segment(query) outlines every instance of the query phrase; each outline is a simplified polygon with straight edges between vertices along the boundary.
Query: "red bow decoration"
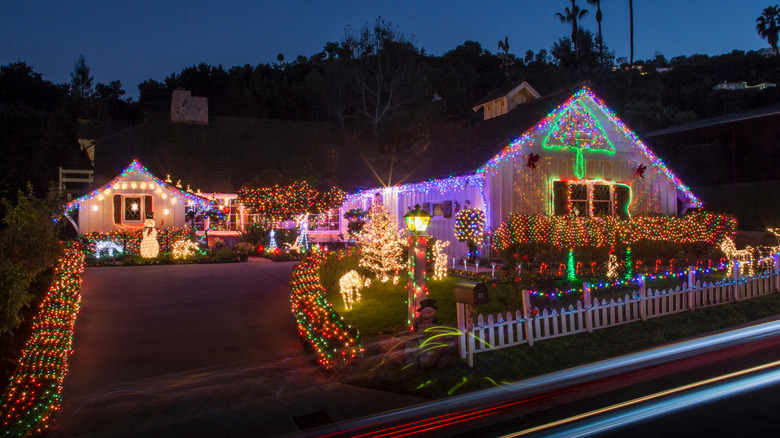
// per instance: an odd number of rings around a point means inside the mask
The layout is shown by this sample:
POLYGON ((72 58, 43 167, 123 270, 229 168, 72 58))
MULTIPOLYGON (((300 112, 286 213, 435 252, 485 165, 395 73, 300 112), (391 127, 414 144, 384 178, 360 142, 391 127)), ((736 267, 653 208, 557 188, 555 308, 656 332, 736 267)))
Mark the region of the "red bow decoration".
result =
POLYGON ((643 178, 644 178, 644 173, 646 169, 646 166, 642 164, 640 164, 637 168, 635 172, 635 175, 640 177, 643 178))
POLYGON ((528 156, 527 167, 534 169, 536 168, 536 163, 539 159, 539 155, 538 154, 530 153, 528 156))

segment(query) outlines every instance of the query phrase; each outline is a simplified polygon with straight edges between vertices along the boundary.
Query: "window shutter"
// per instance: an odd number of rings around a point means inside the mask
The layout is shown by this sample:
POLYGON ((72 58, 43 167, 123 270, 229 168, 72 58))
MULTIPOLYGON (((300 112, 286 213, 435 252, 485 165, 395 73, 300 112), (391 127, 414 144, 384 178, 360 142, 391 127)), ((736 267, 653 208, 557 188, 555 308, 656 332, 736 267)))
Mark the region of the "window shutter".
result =
POLYGON ((428 202, 424 202, 422 206, 422 210, 427 212, 430 214, 432 213, 430 207, 430 203, 428 202))
POLYGON ((553 209, 554 215, 566 215, 568 212, 568 183, 565 181, 553 181, 553 209))
MULTIPOLYGON (((151 195, 148 195, 144 196, 144 206, 145 212, 152 213, 153 213, 153 198, 151 195)), ((146 215, 145 213, 142 219, 146 219, 146 215)))
POLYGON ((629 186, 616 184, 614 187, 615 195, 615 213, 622 219, 629 219, 630 215, 628 209, 630 204, 631 198, 631 190, 629 186))
POLYGON ((122 195, 116 194, 113 198, 113 213, 114 223, 121 226, 122 220, 122 216, 123 212, 122 207, 122 195))
POLYGON ((443 217, 448 218, 452 218, 452 201, 444 201, 443 216, 443 217))

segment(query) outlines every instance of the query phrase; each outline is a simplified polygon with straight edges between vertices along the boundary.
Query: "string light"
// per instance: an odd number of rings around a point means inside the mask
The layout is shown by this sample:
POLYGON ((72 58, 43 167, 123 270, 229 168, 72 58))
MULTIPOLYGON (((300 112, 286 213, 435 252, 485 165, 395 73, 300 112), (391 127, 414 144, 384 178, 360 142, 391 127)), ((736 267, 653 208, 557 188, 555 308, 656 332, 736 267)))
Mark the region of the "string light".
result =
MULTIPOLYGON (((299 335, 317 354, 319 363, 326 369, 331 369, 339 363, 346 363, 363 354, 365 350, 360 346, 358 331, 346 324, 340 316, 335 312, 325 296, 326 292, 320 281, 320 268, 326 259, 325 255, 316 245, 310 254, 293 269, 290 280, 292 313, 297 322, 299 335)), ((356 249, 340 250, 335 255, 340 258, 359 254, 356 249)))
POLYGON ((361 250, 360 266, 364 267, 376 275, 377 279, 384 283, 390 280, 389 273, 394 271, 395 275, 392 281, 397 282, 398 272, 402 267, 400 260, 403 251, 402 238, 402 232, 399 228, 398 222, 381 203, 375 203, 368 212, 368 220, 361 233, 357 235, 355 239, 361 250))
POLYGON ((291 220, 303 213, 320 213, 339 208, 344 202, 346 196, 345 192, 335 187, 325 190, 320 190, 304 180, 299 180, 285 185, 276 184, 272 186, 259 188, 243 187, 239 190, 237 202, 245 206, 255 213, 264 216, 267 220, 276 221, 291 220))
POLYGON ((737 221, 733 217, 706 212, 696 212, 682 217, 666 216, 639 216, 629 220, 624 220, 614 216, 592 217, 587 218, 581 217, 510 214, 501 224, 495 234, 495 242, 498 249, 506 249, 515 244, 546 243, 562 249, 587 246, 599 247, 620 244, 631 244, 640 240, 661 241, 684 243, 706 242, 715 245, 736 234, 737 221))
MULTIPOLYGON (((94 198, 105 195, 106 196, 110 195, 111 189, 116 190, 122 189, 125 190, 129 187, 126 180, 131 174, 137 174, 148 180, 140 185, 140 190, 147 191, 153 191, 157 188, 163 187, 170 192, 172 196, 184 199, 189 203, 194 205, 198 205, 205 208, 211 208, 211 202, 201 197, 184 192, 157 178, 153 175, 137 160, 133 160, 128 167, 124 169, 120 175, 104 186, 106 189, 100 188, 73 200, 69 202, 65 205, 65 210, 69 211, 82 206, 86 206, 86 203, 94 198)), ((133 180, 130 187, 134 190, 138 189, 137 183, 133 180)), ((138 204, 132 204, 131 209, 136 212, 139 207, 138 204)), ((164 194, 163 199, 168 198, 164 194)))
POLYGON ((465 208, 457 213, 455 217, 454 233, 457 240, 467 242, 470 252, 469 257, 476 257, 476 248, 484 241, 485 215, 482 210, 474 208, 465 208))
POLYGON ((70 245, 65 250, 55 267, 51 285, 48 292, 40 304, 38 312, 32 324, 32 334, 24 347, 15 372, 0 404, 0 424, 2 424, 3 436, 39 436, 47 427, 52 415, 60 408, 62 385, 63 380, 68 371, 68 360, 72 351, 73 329, 79 311, 81 280, 84 264, 84 252, 70 245))
POLYGON ((358 274, 355 270, 351 270, 339 279, 340 292, 344 303, 345 310, 351 310, 353 303, 360 302, 361 298, 360 291, 364 286, 366 287, 370 285, 370 280, 365 278, 358 274))
POLYGON ((434 271, 433 278, 438 280, 446 277, 448 273, 447 268, 447 256, 444 252, 444 250, 450 243, 449 241, 435 240, 433 245, 429 245, 433 254, 434 262, 434 271))

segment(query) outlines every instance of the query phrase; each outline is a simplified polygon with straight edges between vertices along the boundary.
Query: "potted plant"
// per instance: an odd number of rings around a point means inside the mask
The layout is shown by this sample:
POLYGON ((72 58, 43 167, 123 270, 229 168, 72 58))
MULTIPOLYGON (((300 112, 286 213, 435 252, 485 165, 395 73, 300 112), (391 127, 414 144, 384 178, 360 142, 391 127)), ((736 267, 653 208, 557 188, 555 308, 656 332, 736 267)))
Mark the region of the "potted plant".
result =
POLYGON ((238 254, 241 261, 245 263, 248 259, 249 253, 254 250, 254 246, 247 242, 239 242, 234 248, 238 254))

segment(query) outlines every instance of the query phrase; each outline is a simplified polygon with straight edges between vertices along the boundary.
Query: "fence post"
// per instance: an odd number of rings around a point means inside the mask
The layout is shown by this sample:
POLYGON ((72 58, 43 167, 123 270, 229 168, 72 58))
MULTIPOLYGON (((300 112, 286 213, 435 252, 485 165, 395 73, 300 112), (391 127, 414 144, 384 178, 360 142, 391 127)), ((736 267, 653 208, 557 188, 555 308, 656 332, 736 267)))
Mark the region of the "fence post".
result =
POLYGON ((467 319, 466 306, 464 303, 456 303, 457 323, 457 327, 459 335, 459 348, 460 356, 463 360, 467 357, 466 342, 468 335, 467 319))
POLYGON ((772 255, 773 261, 773 271, 775 279, 775 285, 774 290, 780 290, 780 253, 775 253, 772 255))
POLYGON ((586 311, 585 315, 586 327, 588 333, 592 333, 593 329, 592 314, 592 305, 591 288, 589 283, 585 282, 583 285, 583 298, 585 302, 586 306, 586 311))
POLYGON ((733 281, 732 294, 731 301, 739 301, 739 284, 741 265, 740 261, 736 260, 733 263, 732 275, 733 281))
POLYGON ((522 290, 522 302, 523 316, 525 321, 526 335, 527 341, 529 346, 533 346, 533 330, 531 318, 530 298, 528 290, 522 290))
POLYGON ((647 295, 646 280, 645 276, 641 275, 639 278, 640 287, 639 292, 640 296, 639 303, 639 311, 641 320, 644 321, 646 320, 646 299, 647 295))
POLYGON ((696 270, 695 266, 688 266, 688 283, 687 298, 688 310, 693 310, 694 304, 694 295, 693 297, 695 285, 696 270))

